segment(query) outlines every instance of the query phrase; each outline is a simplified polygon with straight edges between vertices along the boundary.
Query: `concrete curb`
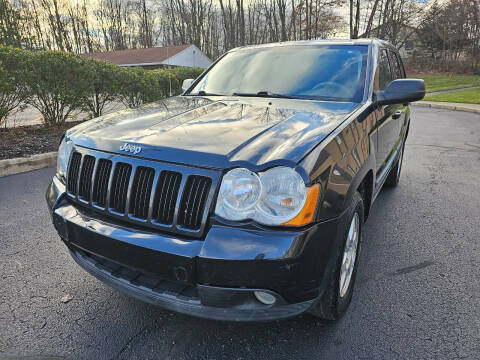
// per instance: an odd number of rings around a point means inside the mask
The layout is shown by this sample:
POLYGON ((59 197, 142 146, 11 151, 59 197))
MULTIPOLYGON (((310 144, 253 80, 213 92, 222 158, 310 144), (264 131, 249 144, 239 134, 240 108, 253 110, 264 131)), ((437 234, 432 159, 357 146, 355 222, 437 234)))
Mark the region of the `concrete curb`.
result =
POLYGON ((480 114, 480 109, 478 109, 472 108, 467 105, 461 104, 455 105, 438 103, 426 102, 417 102, 411 105, 414 105, 412 106, 426 107, 444 109, 457 111, 461 111, 473 113, 480 114))
POLYGON ((16 174, 39 169, 46 167, 52 166, 56 165, 57 156, 57 152, 50 152, 48 153, 38 154, 23 158, 16 158, 12 159, 0 160, 0 177, 16 174))

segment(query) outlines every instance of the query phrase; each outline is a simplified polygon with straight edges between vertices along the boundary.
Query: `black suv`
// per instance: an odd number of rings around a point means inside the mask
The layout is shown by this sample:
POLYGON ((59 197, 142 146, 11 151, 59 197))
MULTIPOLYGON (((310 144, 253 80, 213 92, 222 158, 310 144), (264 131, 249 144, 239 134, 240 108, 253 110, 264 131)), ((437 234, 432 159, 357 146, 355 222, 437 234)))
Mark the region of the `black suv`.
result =
POLYGON ((397 49, 382 41, 366 39, 351 41, 307 41, 237 48, 225 54, 196 80, 186 80, 184 94, 144 106, 138 110, 127 110, 88 121, 67 131, 60 145, 57 172, 46 194, 54 225, 76 262, 91 274, 124 293, 167 309, 207 318, 241 321, 277 319, 308 312, 326 319, 337 319, 344 313, 351 301, 364 223, 374 200, 382 186, 397 186, 410 122, 409 102, 423 99, 425 88, 422 80, 407 79, 397 49))

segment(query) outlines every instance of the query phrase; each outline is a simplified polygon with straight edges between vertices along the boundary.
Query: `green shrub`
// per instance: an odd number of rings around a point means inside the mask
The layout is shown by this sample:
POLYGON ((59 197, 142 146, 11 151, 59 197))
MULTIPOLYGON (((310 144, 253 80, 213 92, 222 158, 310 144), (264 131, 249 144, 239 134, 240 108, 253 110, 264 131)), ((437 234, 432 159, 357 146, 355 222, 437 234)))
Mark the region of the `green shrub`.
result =
POLYGON ((8 80, 8 76, 6 71, 3 67, 1 61, 0 64, 0 95, 2 98, 0 101, 0 124, 4 121, 9 114, 10 113, 9 108, 8 106, 4 105, 2 100, 3 100, 4 95, 8 92, 11 86, 8 80))
POLYGON ((119 81, 119 91, 117 97, 126 107, 133 108, 137 108, 143 104, 143 91, 144 91, 142 83, 143 71, 141 68, 119 68, 117 74, 119 81))
POLYGON ((82 110, 89 112, 92 117, 97 117, 101 116, 106 105, 115 100, 118 95, 120 87, 120 78, 119 73, 120 67, 110 63, 92 59, 84 59, 85 65, 88 69, 86 73, 88 77, 83 80, 87 82, 88 89, 84 94, 82 102, 82 110))
POLYGON ((9 47, 2 47, 0 44, 0 125, 4 122, 6 126, 6 118, 18 111, 24 109, 26 101, 29 95, 26 79, 29 57, 29 52, 9 47))
POLYGON ((89 79, 91 79, 91 69, 87 64, 85 60, 75 55, 69 53, 57 51, 37 51, 32 53, 31 58, 31 67, 28 77, 28 84, 31 90, 31 96, 27 102, 36 108, 42 114, 46 125, 50 125, 62 123, 70 116, 73 111, 78 110, 82 108, 84 99, 86 98, 90 88, 89 79))
POLYGON ((145 103, 156 101, 169 96, 171 83, 173 93, 173 90, 178 88, 178 80, 170 73, 164 70, 146 71, 140 68, 120 68, 119 73, 120 83, 118 99, 126 106, 132 108, 137 108, 145 103))
POLYGON ((146 71, 145 74, 149 80, 153 82, 158 91, 155 92, 154 96, 147 99, 149 101, 156 101, 162 98, 170 97, 168 96, 178 94, 179 85, 179 81, 173 73, 167 70, 159 69, 158 70, 146 71))
POLYGON ((136 108, 144 104, 181 93, 181 85, 185 79, 198 77, 204 69, 191 67, 179 67, 171 69, 144 70, 140 68, 123 68, 113 64, 97 60, 83 58, 69 53, 57 51, 29 51, 0 46, 0 124, 5 121, 6 117, 30 104, 42 114, 45 125, 61 124, 76 110, 89 112, 93 118, 101 116, 106 105, 111 102, 118 101, 131 108, 136 108))
POLYGON ((175 94, 179 94, 182 92, 181 87, 185 79, 196 79, 205 69, 197 67, 177 67, 170 70, 175 76, 178 80, 179 86, 174 93, 175 94))

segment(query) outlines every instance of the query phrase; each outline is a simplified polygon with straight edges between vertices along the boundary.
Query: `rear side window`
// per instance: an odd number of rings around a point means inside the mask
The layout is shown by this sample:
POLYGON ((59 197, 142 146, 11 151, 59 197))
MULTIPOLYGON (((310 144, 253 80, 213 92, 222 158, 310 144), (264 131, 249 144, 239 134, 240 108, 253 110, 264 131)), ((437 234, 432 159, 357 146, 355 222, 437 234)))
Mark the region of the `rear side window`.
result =
POLYGON ((389 52, 390 57, 390 61, 392 68, 393 79, 400 79, 405 77, 402 64, 401 63, 396 53, 392 51, 389 52))
POLYGON ((382 49, 380 53, 379 64, 379 89, 381 90, 385 90, 385 89, 392 80, 392 73, 386 49, 382 49))

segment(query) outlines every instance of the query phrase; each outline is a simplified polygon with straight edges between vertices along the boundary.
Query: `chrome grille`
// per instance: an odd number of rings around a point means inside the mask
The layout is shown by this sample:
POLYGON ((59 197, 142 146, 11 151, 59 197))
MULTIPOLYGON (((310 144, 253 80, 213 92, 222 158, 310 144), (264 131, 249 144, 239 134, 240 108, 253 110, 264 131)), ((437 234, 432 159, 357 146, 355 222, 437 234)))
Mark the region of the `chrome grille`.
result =
POLYGON ((100 159, 97 168, 94 182, 93 197, 92 202, 96 205, 105 208, 107 197, 107 192, 111 171, 112 165, 112 161, 104 159, 100 159))
POLYGON ((74 153, 72 156, 70 163, 69 169, 69 173, 67 185, 67 190, 72 193, 76 194, 77 190, 77 186, 79 170, 80 170, 81 160, 82 156, 78 153, 74 153))
POLYGON ((169 171, 162 171, 158 180, 155 195, 152 217, 156 222, 164 224, 172 224, 175 210, 176 201, 178 197, 178 194, 182 177, 181 173, 169 171))
POLYGON ((80 177, 79 190, 79 198, 89 201, 90 199, 90 193, 92 178, 95 162, 95 157, 88 155, 86 155, 83 160, 80 177))
POLYGON ((137 167, 132 187, 130 203, 130 213, 137 218, 142 219, 147 219, 149 207, 151 192, 155 173, 155 169, 144 167, 137 167))
POLYGON ((117 163, 115 168, 112 182, 111 191, 110 205, 113 210, 119 213, 123 213, 125 212, 127 196, 127 192, 132 169, 131 165, 124 163, 121 162, 117 163))
POLYGON ((174 233, 184 234, 195 237, 201 236, 205 227, 215 187, 221 175, 219 171, 195 168, 115 155, 84 149, 78 149, 72 155, 67 176, 67 193, 71 199, 108 216, 130 222, 142 224, 148 227, 174 233))
POLYGON ((200 176, 190 176, 187 181, 182 197, 179 216, 179 224, 188 229, 195 229, 199 227, 201 221, 203 209, 205 205, 205 201, 211 185, 211 179, 200 176))

